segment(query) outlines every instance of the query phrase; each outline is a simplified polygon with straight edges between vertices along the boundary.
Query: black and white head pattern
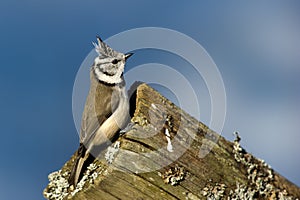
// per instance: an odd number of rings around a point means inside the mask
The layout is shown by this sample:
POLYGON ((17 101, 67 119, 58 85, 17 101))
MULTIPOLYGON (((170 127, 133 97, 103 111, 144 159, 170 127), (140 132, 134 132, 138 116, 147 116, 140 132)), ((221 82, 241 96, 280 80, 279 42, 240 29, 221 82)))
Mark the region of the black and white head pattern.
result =
POLYGON ((101 81, 105 83, 112 84, 117 84, 122 82, 122 75, 124 71, 125 62, 127 58, 129 58, 132 54, 125 54, 118 52, 114 50, 102 41, 100 37, 97 37, 97 40, 98 44, 94 43, 95 49, 99 56, 95 58, 92 68, 94 71, 96 78, 101 81))

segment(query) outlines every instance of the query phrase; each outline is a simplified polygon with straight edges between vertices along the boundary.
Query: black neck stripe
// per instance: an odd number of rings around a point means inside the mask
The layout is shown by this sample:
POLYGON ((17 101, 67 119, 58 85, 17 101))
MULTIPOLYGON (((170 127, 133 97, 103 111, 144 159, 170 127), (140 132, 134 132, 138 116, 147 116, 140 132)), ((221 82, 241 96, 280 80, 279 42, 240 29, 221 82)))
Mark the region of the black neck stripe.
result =
POLYGON ((98 79, 96 74, 95 70, 93 70, 95 77, 98 81, 99 83, 109 86, 117 86, 118 85, 122 87, 123 86, 125 86, 125 82, 123 77, 123 73, 122 76, 122 81, 119 83, 108 83, 104 81, 98 79))

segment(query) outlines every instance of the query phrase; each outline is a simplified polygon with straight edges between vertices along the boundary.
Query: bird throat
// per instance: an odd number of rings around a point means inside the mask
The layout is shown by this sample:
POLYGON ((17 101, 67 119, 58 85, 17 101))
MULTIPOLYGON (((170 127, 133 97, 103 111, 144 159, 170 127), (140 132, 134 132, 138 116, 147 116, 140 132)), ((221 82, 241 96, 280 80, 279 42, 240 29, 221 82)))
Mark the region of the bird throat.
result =
POLYGON ((117 73, 113 74, 108 72, 106 72, 98 68, 93 68, 93 71, 95 76, 98 80, 99 81, 102 83, 109 85, 115 85, 120 84, 124 81, 123 80, 122 74, 117 73))

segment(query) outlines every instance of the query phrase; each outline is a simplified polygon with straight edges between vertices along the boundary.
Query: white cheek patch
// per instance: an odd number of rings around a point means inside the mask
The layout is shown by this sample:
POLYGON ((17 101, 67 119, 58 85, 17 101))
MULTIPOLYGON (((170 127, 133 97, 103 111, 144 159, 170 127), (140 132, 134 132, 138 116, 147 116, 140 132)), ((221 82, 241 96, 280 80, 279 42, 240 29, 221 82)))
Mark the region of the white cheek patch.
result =
POLYGON ((103 57, 99 56, 95 58, 94 62, 93 67, 92 67, 95 73, 96 78, 101 81, 106 83, 113 84, 117 84, 122 82, 122 78, 121 77, 124 71, 125 60, 120 57, 103 57), (112 61, 116 59, 119 60, 116 64, 113 64, 112 61))
POLYGON ((98 57, 96 57, 94 61, 96 63, 100 63, 100 58, 98 57))

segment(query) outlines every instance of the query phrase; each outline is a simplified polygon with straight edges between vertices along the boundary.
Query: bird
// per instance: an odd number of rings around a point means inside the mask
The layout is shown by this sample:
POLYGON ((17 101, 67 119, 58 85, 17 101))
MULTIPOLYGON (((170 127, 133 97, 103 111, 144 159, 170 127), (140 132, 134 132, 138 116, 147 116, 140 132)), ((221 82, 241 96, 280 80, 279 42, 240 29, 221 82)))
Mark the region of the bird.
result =
POLYGON ((124 54, 113 49, 105 43, 103 41, 98 35, 97 38, 97 43, 93 43, 93 44, 98 55, 94 60, 94 62, 90 70, 90 88, 86 100, 82 115, 80 133, 80 142, 75 161, 68 180, 69 184, 75 187, 80 180, 81 177, 89 160, 93 160, 108 146, 109 142, 116 138, 120 130, 125 127, 128 122, 129 112, 129 103, 125 87, 125 81, 123 75, 126 61, 133 53, 124 54))

